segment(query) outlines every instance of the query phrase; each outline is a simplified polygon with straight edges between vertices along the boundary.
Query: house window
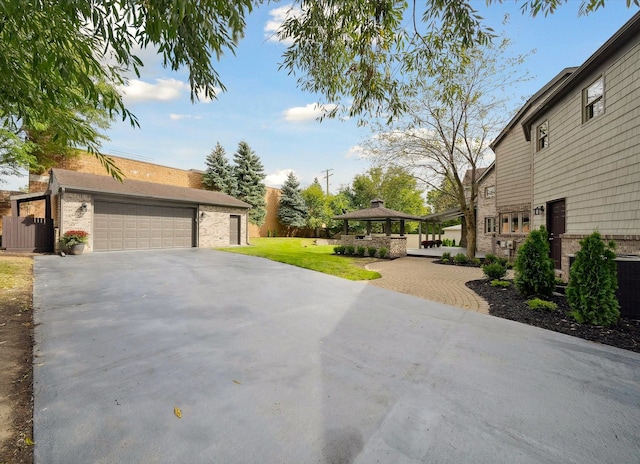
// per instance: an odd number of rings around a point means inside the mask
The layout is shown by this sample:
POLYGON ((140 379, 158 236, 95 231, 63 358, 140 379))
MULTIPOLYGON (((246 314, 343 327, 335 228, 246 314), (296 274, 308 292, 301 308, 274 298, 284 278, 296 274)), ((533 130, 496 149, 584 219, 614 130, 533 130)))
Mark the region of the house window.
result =
POLYGON ((485 198, 490 198, 495 197, 495 186, 486 186, 485 189, 484 194, 485 192, 485 198))
POLYGON ((601 76, 583 91, 583 122, 586 122, 604 112, 604 103, 603 98, 604 92, 603 77, 601 76))
POLYGON ((548 121, 545 121, 537 127, 537 152, 545 148, 549 145, 548 130, 548 121))
POLYGON ((497 232, 497 225, 496 218, 494 217, 485 217, 485 223, 484 232, 487 233, 492 233, 497 232))
POLYGON ((502 215, 501 216, 501 233, 503 234, 507 234, 509 233, 509 229, 510 215, 508 214, 504 214, 502 215))
MULTIPOLYGON (((500 214, 501 232, 503 234, 528 234, 530 230, 530 216, 529 212, 516 212, 512 213, 500 214)), ((486 226, 486 217, 485 219, 485 228, 486 226)))

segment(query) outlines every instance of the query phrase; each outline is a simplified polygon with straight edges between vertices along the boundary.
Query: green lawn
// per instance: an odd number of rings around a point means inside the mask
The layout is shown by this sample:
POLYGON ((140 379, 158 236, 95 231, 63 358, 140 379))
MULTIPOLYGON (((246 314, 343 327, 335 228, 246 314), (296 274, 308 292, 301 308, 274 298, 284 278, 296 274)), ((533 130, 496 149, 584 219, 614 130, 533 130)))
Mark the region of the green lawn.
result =
POLYGON ((227 248, 220 248, 220 250, 264 258, 352 280, 370 280, 380 278, 380 273, 364 270, 364 264, 377 260, 373 258, 359 258, 333 255, 333 245, 313 245, 313 239, 289 238, 252 238, 251 242, 252 246, 227 248))

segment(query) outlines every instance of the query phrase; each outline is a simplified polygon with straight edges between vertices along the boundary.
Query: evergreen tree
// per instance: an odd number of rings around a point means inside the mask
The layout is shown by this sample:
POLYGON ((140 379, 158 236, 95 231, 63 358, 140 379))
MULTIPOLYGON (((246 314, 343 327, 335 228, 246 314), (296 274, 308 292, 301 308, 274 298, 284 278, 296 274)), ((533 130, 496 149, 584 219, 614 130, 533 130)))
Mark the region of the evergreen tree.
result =
POLYGON ((252 206, 248 214, 249 221, 255 225, 260 226, 264 223, 266 214, 266 187, 263 182, 265 177, 264 168, 259 158, 246 142, 241 141, 234 156, 235 167, 234 168, 234 177, 237 183, 238 194, 238 198, 248 203, 252 206))
POLYGON ((550 250, 547 233, 545 228, 541 226, 539 230, 535 230, 531 231, 524 243, 520 246, 515 264, 515 286, 520 293, 525 296, 550 296, 555 286, 555 281, 554 262, 550 257, 550 250))
POLYGON ((290 172, 285 182, 282 186, 279 204, 278 215, 280 222, 288 228, 290 233, 292 229, 300 228, 305 226, 308 210, 304 199, 301 192, 299 182, 293 172, 290 172))
POLYGON ((218 142, 215 147, 206 159, 206 164, 207 168, 202 180, 203 184, 207 189, 221 191, 235 197, 238 193, 236 180, 233 174, 233 169, 226 157, 224 148, 218 142))
POLYGON ((619 304, 615 293, 618 287, 615 257, 615 243, 610 241, 607 247, 598 232, 595 232, 580 242, 582 248, 576 253, 575 260, 570 271, 570 277, 567 289, 567 299, 573 311, 572 315, 578 322, 604 326, 614 324, 619 319, 619 304))

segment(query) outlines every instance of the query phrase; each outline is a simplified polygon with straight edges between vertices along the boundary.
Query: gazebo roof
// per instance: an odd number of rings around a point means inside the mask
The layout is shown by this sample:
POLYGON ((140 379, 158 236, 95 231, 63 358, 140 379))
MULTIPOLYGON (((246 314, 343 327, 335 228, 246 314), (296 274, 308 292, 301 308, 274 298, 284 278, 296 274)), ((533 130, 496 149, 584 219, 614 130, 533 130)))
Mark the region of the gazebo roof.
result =
POLYGON ((354 211, 337 216, 334 216, 333 219, 340 220, 376 221, 384 221, 388 219, 395 220, 422 221, 422 217, 410 215, 403 212, 396 211, 382 206, 383 202, 380 200, 375 200, 371 202, 374 205, 379 205, 370 208, 354 211))

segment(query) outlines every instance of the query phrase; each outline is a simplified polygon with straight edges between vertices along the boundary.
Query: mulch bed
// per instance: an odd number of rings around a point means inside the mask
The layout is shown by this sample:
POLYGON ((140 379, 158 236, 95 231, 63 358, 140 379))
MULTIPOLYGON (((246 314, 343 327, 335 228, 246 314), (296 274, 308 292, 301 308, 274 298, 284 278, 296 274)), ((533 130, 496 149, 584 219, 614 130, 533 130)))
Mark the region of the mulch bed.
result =
POLYGON ((527 304, 527 300, 516 291, 513 284, 508 288, 492 287, 487 279, 468 281, 467 286, 489 303, 491 315, 504 318, 550 330, 596 342, 640 353, 640 320, 621 318, 617 324, 609 327, 592 326, 578 323, 571 317, 568 303, 565 295, 555 294, 548 299, 559 305, 557 310, 530 309, 527 304))

